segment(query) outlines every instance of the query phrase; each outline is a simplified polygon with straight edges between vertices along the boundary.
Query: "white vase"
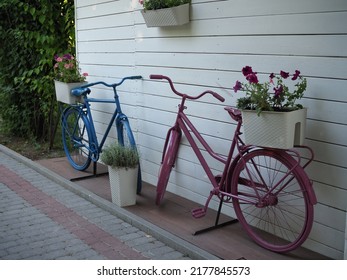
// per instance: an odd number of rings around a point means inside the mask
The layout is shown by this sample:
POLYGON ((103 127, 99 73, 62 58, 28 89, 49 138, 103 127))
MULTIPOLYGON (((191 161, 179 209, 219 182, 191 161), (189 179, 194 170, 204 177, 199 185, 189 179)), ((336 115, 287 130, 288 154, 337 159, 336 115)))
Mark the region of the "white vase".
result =
POLYGON ((189 22, 189 12, 190 4, 189 3, 178 6, 169 8, 153 10, 140 10, 147 26, 148 27, 153 27, 174 26, 181 25, 185 24, 189 22))
POLYGON ((108 168, 110 185, 111 190, 112 202, 121 207, 128 206, 136 204, 138 169, 138 167, 134 168, 113 168, 109 166, 108 168))
POLYGON ((86 82, 68 83, 66 83, 58 81, 55 80, 55 87, 56 97, 57 101, 68 104, 74 104, 79 101, 80 101, 80 97, 73 96, 71 93, 71 89, 76 88, 84 84, 86 84, 86 82))
POLYGON ((262 111, 259 116, 255 110, 243 110, 242 115, 244 131, 245 143, 253 145, 273 148, 288 149, 292 148, 295 145, 303 145, 305 137, 306 118, 307 114, 307 108, 287 112, 262 111))

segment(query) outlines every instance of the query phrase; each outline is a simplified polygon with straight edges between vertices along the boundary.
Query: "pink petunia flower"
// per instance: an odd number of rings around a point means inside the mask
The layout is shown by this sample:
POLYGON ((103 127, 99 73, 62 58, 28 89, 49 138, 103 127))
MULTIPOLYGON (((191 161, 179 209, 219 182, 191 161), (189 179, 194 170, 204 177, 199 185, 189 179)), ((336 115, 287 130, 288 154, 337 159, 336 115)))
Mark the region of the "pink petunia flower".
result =
POLYGON ((235 93, 239 90, 242 89, 242 85, 240 81, 236 81, 235 86, 234 85, 233 89, 235 93))
POLYGON ((248 76, 248 75, 253 73, 252 67, 248 66, 245 66, 242 70, 242 72, 245 77, 248 76))
POLYGON ((300 75, 300 71, 299 70, 295 70, 295 73, 292 78, 293 81, 297 79, 300 75))
POLYGON ((280 72, 280 76, 285 79, 289 77, 289 72, 285 72, 281 70, 280 72))
POLYGON ((258 78, 256 74, 257 73, 252 73, 248 75, 247 74, 246 78, 249 82, 250 83, 258 84, 259 80, 258 82, 258 78))

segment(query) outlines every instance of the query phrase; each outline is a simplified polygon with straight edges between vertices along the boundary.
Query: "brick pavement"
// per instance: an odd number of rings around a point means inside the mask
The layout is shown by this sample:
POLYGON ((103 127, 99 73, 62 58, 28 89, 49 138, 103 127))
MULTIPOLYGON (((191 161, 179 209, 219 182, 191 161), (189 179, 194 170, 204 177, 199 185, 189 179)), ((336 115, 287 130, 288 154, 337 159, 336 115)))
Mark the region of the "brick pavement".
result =
POLYGON ((0 151, 0 259, 93 259, 190 259, 186 255, 127 222, 58 184, 58 183, 36 171, 28 165, 4 153, 0 151))

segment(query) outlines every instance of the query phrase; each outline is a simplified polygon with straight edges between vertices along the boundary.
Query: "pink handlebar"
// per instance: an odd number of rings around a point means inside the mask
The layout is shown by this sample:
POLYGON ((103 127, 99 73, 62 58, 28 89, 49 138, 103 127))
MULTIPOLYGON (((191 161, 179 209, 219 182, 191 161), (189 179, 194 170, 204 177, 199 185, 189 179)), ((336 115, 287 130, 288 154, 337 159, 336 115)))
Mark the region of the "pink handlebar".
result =
POLYGON ((171 88, 174 93, 182 97, 184 96, 189 99, 198 99, 204 95, 206 94, 210 94, 214 96, 217 99, 222 102, 226 101, 225 100, 222 96, 217 93, 213 91, 208 90, 195 97, 180 93, 175 89, 172 81, 169 77, 162 75, 155 74, 151 74, 150 77, 150 79, 166 79, 169 83, 171 88))
POLYGON ((150 75, 150 79, 164 79, 165 76, 161 75, 154 74, 150 75))

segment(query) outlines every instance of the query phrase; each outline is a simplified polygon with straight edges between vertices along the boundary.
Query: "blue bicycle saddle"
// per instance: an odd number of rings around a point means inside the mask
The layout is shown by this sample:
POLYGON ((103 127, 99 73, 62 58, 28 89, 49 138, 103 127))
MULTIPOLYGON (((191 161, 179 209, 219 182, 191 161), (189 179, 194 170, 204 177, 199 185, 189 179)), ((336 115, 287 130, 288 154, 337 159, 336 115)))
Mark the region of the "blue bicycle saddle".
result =
POLYGON ((79 97, 79 96, 88 94, 92 91, 88 88, 76 88, 71 90, 71 94, 77 97, 79 97))

